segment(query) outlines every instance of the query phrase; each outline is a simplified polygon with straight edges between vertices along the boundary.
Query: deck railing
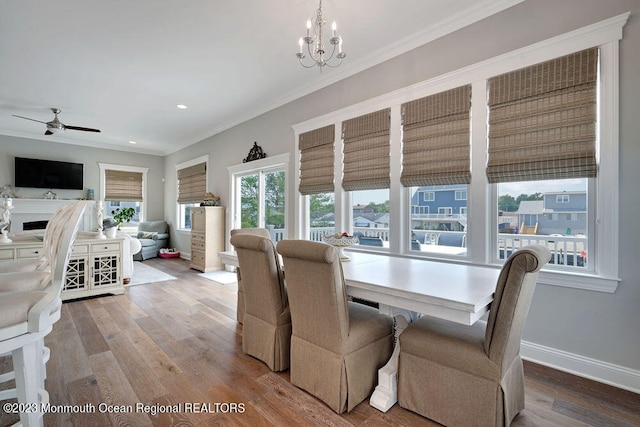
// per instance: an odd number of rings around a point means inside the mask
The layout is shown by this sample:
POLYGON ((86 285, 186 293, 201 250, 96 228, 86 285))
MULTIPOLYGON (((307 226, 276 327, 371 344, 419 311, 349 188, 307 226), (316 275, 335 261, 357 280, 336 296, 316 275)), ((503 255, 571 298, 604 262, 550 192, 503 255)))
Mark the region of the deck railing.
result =
MULTIPOLYGON (((504 260, 516 250, 527 245, 536 244, 547 246, 553 254, 549 264, 563 265, 580 268, 587 268, 587 238, 583 236, 563 236, 520 234, 498 234, 498 259, 504 260)), ((442 235, 463 235, 462 246, 466 246, 466 232, 421 230, 415 229, 411 235, 421 244, 421 251, 426 251, 425 245, 429 246, 429 252, 437 252, 438 243, 442 235)), ((387 243, 389 239, 389 228, 381 228, 354 227, 354 233, 358 232, 367 237, 379 237, 387 243)), ((334 227, 317 227, 310 229, 310 238, 314 241, 322 241, 322 236, 335 233, 334 227)), ((284 230, 268 227, 274 241, 282 240, 284 236, 284 230)))
POLYGON ((498 255, 499 259, 505 259, 514 251, 522 247, 533 244, 537 244, 547 246, 550 250, 552 254, 550 264, 562 265, 586 268, 587 264, 587 238, 582 236, 559 236, 543 235, 521 234, 499 234, 498 239, 498 255))

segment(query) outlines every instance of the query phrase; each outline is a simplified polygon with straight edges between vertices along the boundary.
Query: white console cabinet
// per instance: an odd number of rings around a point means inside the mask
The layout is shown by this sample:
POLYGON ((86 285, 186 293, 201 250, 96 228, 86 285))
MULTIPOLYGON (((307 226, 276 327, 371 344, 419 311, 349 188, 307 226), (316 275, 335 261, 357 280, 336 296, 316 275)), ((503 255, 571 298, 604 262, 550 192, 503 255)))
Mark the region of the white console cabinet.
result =
MULTIPOLYGON (((85 238, 78 237, 74 242, 67 272, 66 279, 62 293, 62 299, 65 300, 103 294, 120 294, 124 293, 122 270, 123 246, 124 238, 105 239, 85 238)), ((13 243, 0 245, 0 260, 31 259, 41 258, 43 251, 43 243, 34 237, 21 239, 14 239, 13 243)), ((2 267, 0 262, 0 272, 2 267)))

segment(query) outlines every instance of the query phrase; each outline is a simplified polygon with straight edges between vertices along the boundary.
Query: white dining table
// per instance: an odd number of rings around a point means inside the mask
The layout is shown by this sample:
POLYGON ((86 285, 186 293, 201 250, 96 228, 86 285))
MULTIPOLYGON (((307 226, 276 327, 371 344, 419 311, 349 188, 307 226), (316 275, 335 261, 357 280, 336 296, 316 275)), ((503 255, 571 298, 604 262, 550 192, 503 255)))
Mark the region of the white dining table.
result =
MULTIPOLYGON (((381 312, 391 315, 394 307, 469 325, 473 324, 487 312, 492 301, 500 268, 397 257, 387 255, 347 251, 350 260, 342 263, 343 271, 348 295, 379 303, 381 312)), ((219 253, 223 264, 238 267, 237 256, 233 250, 219 253)))
MULTIPOLYGON (((492 267, 389 256, 385 254, 378 254, 350 251, 345 251, 350 261, 343 261, 342 266, 348 295, 358 298, 378 303, 380 312, 396 318, 396 338, 406 326, 404 320, 396 317, 404 310, 447 320, 467 325, 472 325, 489 311, 500 272, 500 268, 492 267)), ((388 411, 397 401, 397 365, 399 353, 398 339, 390 362, 379 370, 378 384, 370 400, 370 404, 381 411, 388 411)), ((232 251, 219 253, 223 264, 238 267, 237 255, 232 251)), ((402 313, 404 318, 409 322, 412 316, 402 313)))

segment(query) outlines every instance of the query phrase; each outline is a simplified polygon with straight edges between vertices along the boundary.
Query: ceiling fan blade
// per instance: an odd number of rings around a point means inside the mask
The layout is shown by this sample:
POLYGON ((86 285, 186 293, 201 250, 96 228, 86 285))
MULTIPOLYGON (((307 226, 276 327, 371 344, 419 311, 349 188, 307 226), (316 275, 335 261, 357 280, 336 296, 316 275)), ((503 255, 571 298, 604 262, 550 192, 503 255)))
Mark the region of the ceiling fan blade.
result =
POLYGON ((49 130, 48 130, 43 134, 46 135, 51 135, 54 133, 52 132, 49 130))
POLYGON ((65 125, 65 128, 68 129, 81 131, 96 132, 100 133, 101 131, 97 129, 82 127, 75 126, 65 125))
POLYGON ((38 120, 22 116, 16 115, 12 115, 15 117, 22 118, 24 119, 46 124, 47 123, 39 120, 38 120))

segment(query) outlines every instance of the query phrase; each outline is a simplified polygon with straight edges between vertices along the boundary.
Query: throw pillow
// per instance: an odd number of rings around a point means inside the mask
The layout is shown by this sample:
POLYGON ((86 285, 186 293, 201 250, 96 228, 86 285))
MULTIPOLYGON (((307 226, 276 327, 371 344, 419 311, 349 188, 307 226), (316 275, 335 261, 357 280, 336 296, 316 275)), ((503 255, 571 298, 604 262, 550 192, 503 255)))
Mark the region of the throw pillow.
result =
POLYGON ((140 239, 154 239, 154 241, 157 237, 158 232, 151 232, 139 231, 137 235, 137 238, 140 239))

